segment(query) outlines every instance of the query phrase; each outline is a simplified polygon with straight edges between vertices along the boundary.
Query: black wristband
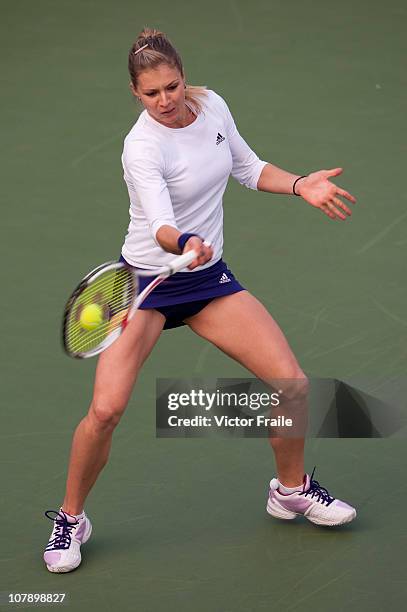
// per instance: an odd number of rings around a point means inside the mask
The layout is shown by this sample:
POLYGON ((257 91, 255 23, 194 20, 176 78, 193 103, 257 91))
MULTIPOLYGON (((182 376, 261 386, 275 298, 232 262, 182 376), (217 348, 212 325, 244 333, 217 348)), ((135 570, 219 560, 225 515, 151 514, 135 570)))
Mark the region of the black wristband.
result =
POLYGON ((297 182, 302 179, 307 177, 309 175, 304 175, 299 177, 294 181, 292 189, 294 195, 299 196, 301 195, 297 193, 296 194, 295 187, 297 182))
POLYGON ((178 246, 182 254, 186 243, 191 237, 196 236, 200 239, 200 236, 194 233, 182 233, 177 240, 178 246))

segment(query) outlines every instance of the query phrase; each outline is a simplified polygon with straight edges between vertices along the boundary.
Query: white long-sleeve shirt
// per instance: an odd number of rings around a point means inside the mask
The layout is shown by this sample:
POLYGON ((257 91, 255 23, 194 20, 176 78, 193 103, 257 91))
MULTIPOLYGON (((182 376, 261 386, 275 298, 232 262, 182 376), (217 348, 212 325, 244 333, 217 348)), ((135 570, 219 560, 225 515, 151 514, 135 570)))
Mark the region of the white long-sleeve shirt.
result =
POLYGON ((225 101, 213 91, 209 90, 203 99, 203 110, 189 126, 182 128, 169 128, 156 121, 144 110, 125 139, 122 160, 124 175, 130 198, 130 222, 122 251, 123 257, 133 266, 149 269, 164 265, 174 258, 173 254, 165 252, 156 240, 157 231, 165 224, 184 232, 196 233, 212 244, 214 251, 212 260, 195 269, 200 270, 212 265, 221 258, 223 245, 223 216, 222 199, 230 174, 248 188, 255 189, 262 170, 266 163, 257 157, 240 135, 225 101))

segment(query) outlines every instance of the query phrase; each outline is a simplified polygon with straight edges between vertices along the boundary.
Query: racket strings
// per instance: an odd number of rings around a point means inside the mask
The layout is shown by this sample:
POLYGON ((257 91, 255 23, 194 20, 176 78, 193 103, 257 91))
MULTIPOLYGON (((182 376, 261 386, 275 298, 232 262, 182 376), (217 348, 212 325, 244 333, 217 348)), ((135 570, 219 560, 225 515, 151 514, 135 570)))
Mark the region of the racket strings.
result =
POLYGON ((88 281, 88 283, 74 300, 70 307, 66 320, 65 333, 65 340, 68 350, 75 354, 88 352, 99 346, 109 335, 121 325, 127 314, 128 309, 137 291, 137 284, 132 274, 127 267, 116 269, 110 269, 99 275, 93 280, 88 281), (82 323, 81 316, 85 307, 90 305, 99 305, 101 310, 101 320, 96 321, 94 329, 86 329, 82 323))

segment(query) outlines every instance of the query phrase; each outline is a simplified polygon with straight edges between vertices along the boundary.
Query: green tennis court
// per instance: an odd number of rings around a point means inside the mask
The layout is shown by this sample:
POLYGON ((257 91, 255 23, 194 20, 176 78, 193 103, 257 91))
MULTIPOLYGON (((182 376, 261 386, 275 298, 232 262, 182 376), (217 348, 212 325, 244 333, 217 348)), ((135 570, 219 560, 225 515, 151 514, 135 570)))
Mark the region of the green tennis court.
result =
POLYGON ((165 612, 239 612, 310 610, 348 611, 402 609, 406 602, 405 437, 381 439, 310 439, 305 462, 336 495, 358 508, 358 520, 343 529, 319 529, 304 520, 295 525, 273 520, 265 512, 266 485, 275 472, 272 454, 265 440, 155 439, 155 378, 242 377, 246 371, 185 328, 165 332, 143 370, 126 414, 115 433, 111 457, 86 505, 95 533, 83 550, 83 565, 70 575, 48 574, 41 557, 52 526, 42 513, 61 504, 72 432, 89 405, 96 361, 69 361, 60 346, 60 327, 64 301, 80 279, 91 267, 118 257, 128 221, 128 201, 120 160, 123 139, 138 114, 128 89, 127 50, 144 24, 164 29, 183 55, 188 82, 213 88, 227 100, 240 131, 260 157, 299 174, 341 166, 346 170, 338 182, 358 198, 354 214, 348 223, 332 222, 297 198, 248 191, 231 181, 225 196, 225 258, 241 282, 266 305, 283 328, 304 370, 311 376, 339 378, 404 411, 407 386, 406 246, 407 214, 405 205, 406 7, 402 0, 359 2, 255 0, 141 2, 98 0, 21 0, 3 5, 1 24, 2 244, 7 259, 3 268, 1 465, 2 469, 0 588, 1 594, 65 592, 71 610, 165 612))

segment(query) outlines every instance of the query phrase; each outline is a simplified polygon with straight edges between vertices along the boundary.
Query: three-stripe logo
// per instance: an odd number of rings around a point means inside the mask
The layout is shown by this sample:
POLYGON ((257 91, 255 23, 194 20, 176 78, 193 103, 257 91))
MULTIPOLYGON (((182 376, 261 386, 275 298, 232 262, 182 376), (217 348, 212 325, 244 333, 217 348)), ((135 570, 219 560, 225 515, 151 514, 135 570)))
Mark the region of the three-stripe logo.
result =
POLYGON ((220 284, 231 282, 231 280, 227 275, 226 273, 223 273, 219 281, 220 284))

